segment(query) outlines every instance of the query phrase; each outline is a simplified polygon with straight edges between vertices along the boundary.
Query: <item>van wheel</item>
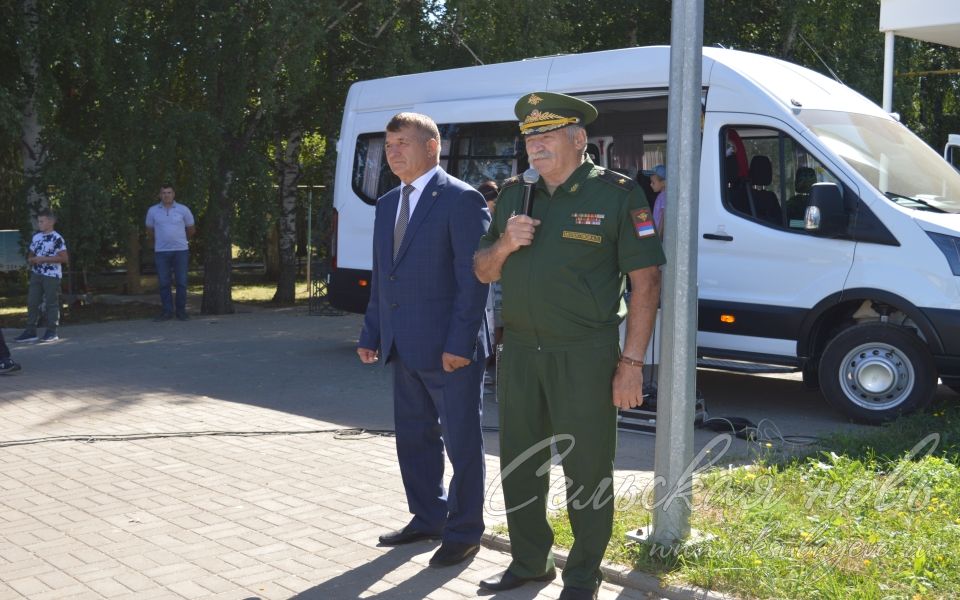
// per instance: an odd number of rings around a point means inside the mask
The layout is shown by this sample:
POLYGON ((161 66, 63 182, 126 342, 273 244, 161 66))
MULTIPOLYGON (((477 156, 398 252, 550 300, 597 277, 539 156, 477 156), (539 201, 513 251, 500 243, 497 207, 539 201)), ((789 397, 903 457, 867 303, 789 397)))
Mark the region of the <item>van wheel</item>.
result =
POLYGON ((937 376, 932 355, 923 341, 907 329, 883 323, 865 323, 845 329, 828 343, 821 358, 819 372, 822 393, 830 403, 857 422, 878 424, 925 407, 932 400, 937 384, 937 376))

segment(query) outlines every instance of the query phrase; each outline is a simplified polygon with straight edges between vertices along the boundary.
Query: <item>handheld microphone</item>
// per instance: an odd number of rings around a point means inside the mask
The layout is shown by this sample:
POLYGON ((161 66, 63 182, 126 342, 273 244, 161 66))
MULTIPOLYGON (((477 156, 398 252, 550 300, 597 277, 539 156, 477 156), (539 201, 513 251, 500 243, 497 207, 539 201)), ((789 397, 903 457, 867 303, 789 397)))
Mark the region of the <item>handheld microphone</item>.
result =
POLYGON ((529 217, 532 217, 533 206, 534 202, 534 187, 540 177, 538 171, 531 166, 524 172, 522 176, 524 183, 524 190, 522 210, 523 214, 529 217))

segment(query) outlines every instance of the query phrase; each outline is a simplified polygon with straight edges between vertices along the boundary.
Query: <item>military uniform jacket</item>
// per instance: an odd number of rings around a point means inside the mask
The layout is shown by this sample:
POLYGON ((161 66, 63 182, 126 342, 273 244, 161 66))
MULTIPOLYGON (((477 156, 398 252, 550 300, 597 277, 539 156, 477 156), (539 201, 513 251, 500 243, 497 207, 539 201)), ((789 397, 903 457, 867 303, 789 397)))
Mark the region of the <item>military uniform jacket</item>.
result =
MULTIPOLYGON (((626 313, 623 297, 627 272, 665 263, 660 240, 653 227, 651 211, 640 188, 630 178, 596 166, 587 159, 551 196, 541 178, 534 190, 533 217, 540 220, 532 244, 511 254, 504 263, 501 274, 502 294, 502 312, 506 341, 549 350, 559 350, 616 343, 619 338, 618 327, 626 313)), ((492 224, 480 243, 480 249, 487 248, 500 238, 510 217, 522 212, 523 184, 515 177, 504 182, 492 224)))

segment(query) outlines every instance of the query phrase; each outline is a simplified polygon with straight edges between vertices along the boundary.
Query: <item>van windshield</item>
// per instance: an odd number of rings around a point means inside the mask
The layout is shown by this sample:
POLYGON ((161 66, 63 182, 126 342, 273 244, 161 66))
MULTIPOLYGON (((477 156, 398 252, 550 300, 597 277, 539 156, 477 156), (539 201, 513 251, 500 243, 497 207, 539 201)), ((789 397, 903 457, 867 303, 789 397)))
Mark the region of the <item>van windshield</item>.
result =
POLYGON ((913 210, 939 212, 960 213, 960 173, 919 138, 899 123, 879 117, 834 111, 802 110, 798 117, 817 137, 892 202, 913 210))

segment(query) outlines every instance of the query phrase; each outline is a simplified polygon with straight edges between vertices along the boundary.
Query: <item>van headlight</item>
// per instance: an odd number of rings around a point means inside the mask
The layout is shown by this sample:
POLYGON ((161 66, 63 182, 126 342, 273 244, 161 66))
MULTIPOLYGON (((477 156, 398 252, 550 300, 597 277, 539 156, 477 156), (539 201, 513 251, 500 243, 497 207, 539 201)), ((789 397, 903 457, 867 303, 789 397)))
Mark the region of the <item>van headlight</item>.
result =
POLYGON ((928 235, 945 256, 948 262, 952 272, 956 276, 960 276, 960 238, 943 234, 926 231, 928 235))

